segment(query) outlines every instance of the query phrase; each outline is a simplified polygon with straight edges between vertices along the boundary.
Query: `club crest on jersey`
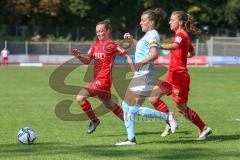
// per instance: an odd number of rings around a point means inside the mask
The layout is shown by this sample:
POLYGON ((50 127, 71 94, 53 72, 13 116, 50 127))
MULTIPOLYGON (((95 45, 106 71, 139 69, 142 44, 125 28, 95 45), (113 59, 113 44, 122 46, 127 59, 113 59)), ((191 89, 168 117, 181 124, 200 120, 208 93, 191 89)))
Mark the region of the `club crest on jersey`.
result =
POLYGON ((180 95, 179 94, 179 90, 176 89, 173 91, 176 96, 180 95))
POLYGON ((180 43, 182 40, 182 38, 180 37, 176 37, 175 39, 175 43, 176 42, 180 43))
POLYGON ((94 85, 93 88, 95 89, 101 86, 102 85, 100 81, 97 80, 94 85))
POLYGON ((94 58, 96 59, 103 60, 105 57, 105 53, 94 53, 94 58))

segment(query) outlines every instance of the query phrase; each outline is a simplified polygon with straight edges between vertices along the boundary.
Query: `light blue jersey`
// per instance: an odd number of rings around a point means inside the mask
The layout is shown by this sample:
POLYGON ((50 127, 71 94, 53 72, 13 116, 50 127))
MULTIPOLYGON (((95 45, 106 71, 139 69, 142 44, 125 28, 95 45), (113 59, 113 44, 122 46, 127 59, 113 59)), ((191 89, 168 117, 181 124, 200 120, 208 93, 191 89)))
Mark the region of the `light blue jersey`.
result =
MULTIPOLYGON (((160 38, 159 34, 156 30, 152 30, 147 32, 146 32, 144 36, 139 40, 136 47, 135 58, 135 63, 141 62, 142 61, 147 58, 150 54, 150 51, 151 47, 157 47, 159 50, 160 42, 160 38)), ((149 64, 144 65, 141 69, 136 72, 135 73, 135 77, 138 76, 140 76, 146 74, 150 72, 155 72, 155 68, 153 63, 149 63, 149 64)))
MULTIPOLYGON (((122 101, 122 106, 124 114, 124 123, 127 130, 128 140, 128 141, 121 142, 116 144, 117 145, 123 145, 136 144, 135 135, 135 115, 146 116, 144 117, 151 118, 156 118, 169 122, 169 113, 167 112, 160 112, 154 109, 153 109, 146 107, 142 107, 141 104, 136 104, 133 106, 126 101, 122 101)), ((153 85, 154 87, 155 71, 154 65, 153 63, 149 63, 144 65, 136 72, 128 87, 128 89, 134 93, 134 94, 146 97, 148 97, 152 91, 153 85)), ((135 58, 135 63, 141 62, 145 59, 150 56, 150 51, 151 47, 157 47, 159 50, 160 42, 160 37, 157 31, 155 30, 151 30, 153 31, 148 31, 138 42, 136 47, 135 58)))

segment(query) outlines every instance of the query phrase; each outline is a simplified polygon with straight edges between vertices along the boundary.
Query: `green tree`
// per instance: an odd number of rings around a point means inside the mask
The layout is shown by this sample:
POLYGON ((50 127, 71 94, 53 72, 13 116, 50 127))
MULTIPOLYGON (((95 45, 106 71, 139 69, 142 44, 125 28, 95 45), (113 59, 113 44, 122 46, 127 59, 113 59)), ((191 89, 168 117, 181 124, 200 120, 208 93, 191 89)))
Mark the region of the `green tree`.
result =
POLYGON ((70 10, 72 14, 76 15, 82 18, 86 16, 87 14, 91 9, 92 8, 88 2, 84 0, 69 0, 69 10, 70 10))
MULTIPOLYGON (((107 18, 111 19, 114 31, 122 32, 129 31, 129 28, 139 28, 139 24, 141 13, 145 10, 159 7, 166 11, 167 15, 167 19, 161 22, 161 27, 160 25, 161 32, 170 32, 169 29, 168 19, 172 11, 177 10, 183 10, 191 14, 195 20, 200 22, 204 26, 209 26, 211 33, 214 34, 220 30, 236 32, 240 26, 240 9, 239 0, 164 0, 89 0, 0 0, 0 20, 1 24, 30 25, 34 26, 38 25, 71 26, 78 26, 82 27, 93 28, 97 22, 107 18)), ((134 33, 136 30, 132 30, 134 33)))
POLYGON ((18 0, 20 1, 12 0, 3 0, 1 4, 3 5, 4 12, 7 17, 7 20, 9 24, 31 24, 36 25, 40 24, 45 21, 47 16, 47 19, 51 19, 51 17, 55 17, 58 15, 58 11, 61 5, 61 0, 18 0))

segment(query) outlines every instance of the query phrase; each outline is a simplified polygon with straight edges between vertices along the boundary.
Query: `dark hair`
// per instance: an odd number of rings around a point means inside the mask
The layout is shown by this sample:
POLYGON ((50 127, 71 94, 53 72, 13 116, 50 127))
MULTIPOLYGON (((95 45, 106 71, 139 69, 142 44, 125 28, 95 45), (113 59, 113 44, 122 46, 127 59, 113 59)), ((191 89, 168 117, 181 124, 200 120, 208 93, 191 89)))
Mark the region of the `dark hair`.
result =
POLYGON ((160 8, 156 8, 154 9, 150 9, 143 12, 143 14, 148 14, 148 18, 153 21, 154 21, 155 27, 156 29, 159 25, 160 21, 161 20, 166 18, 166 13, 160 8))
POLYGON ((97 25, 103 25, 101 24, 105 25, 105 27, 106 29, 111 31, 112 28, 111 27, 110 23, 111 23, 110 19, 105 19, 105 20, 98 22, 97 25))
POLYGON ((191 20, 193 20, 192 16, 183 11, 175 11, 171 13, 173 14, 171 15, 177 15, 178 19, 183 21, 183 25, 184 29, 186 32, 195 33, 200 33, 201 31, 201 30, 193 25, 193 21, 191 20))

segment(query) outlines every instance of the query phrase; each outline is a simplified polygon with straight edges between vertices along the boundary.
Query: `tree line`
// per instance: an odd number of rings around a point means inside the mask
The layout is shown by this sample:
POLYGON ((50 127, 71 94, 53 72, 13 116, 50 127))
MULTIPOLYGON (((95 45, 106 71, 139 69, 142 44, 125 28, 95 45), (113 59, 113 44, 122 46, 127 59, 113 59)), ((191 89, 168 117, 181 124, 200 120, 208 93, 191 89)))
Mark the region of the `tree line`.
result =
POLYGON ((97 22, 107 18, 111 19, 113 28, 116 30, 123 31, 129 28, 133 28, 139 25, 140 15, 145 10, 160 7, 167 13, 167 19, 163 20, 160 26, 163 32, 167 31, 169 29, 168 22, 169 17, 172 11, 177 10, 184 10, 193 16, 196 25, 197 25, 211 34, 226 33, 230 35, 236 35, 240 26, 240 9, 239 0, 164 0, 0 0, 0 25, 16 25, 39 26, 69 26, 94 27, 97 22))

